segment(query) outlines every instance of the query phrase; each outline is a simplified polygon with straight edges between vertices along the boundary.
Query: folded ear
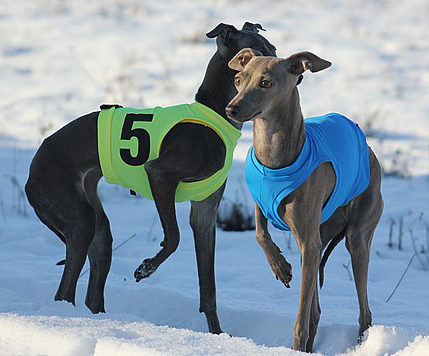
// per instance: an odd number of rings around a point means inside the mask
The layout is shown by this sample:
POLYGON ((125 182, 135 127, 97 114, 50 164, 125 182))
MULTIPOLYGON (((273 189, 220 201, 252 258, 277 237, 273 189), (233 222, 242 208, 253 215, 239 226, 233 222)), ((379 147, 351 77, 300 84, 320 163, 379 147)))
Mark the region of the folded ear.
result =
POLYGON ((224 45, 227 45, 229 41, 231 34, 238 32, 238 30, 232 25, 225 24, 223 23, 219 23, 214 29, 207 33, 205 35, 209 38, 214 38, 220 36, 224 45))
POLYGON ((244 68, 248 63, 254 56, 261 56, 263 55, 260 51, 251 49, 252 48, 245 48, 238 52, 235 56, 228 64, 229 68, 230 68, 237 71, 242 71, 244 68))
POLYGON ((308 69, 312 72, 317 72, 330 67, 332 63, 321 58, 310 52, 301 52, 293 55, 287 58, 286 59, 289 67, 288 68, 289 72, 293 74, 299 75, 308 69))
POLYGON ((254 32, 258 33, 258 31, 259 29, 263 31, 265 31, 259 23, 255 24, 249 22, 245 22, 245 23, 242 28, 242 30, 245 30, 254 32))

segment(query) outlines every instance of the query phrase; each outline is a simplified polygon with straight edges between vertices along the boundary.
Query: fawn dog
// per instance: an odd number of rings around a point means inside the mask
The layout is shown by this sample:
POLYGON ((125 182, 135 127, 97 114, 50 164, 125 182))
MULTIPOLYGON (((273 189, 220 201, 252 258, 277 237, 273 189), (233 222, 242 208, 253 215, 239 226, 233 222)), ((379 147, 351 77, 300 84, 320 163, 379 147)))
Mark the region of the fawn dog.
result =
POLYGON ((359 302, 359 337, 371 324, 371 316, 367 296, 367 278, 371 240, 383 210, 383 202, 380 190, 381 170, 377 158, 366 142, 364 134, 356 124, 338 113, 303 120, 297 86, 306 70, 317 72, 328 67, 332 64, 309 52, 301 52, 284 59, 264 56, 260 52, 244 48, 229 63, 230 68, 240 71, 234 79, 238 93, 226 108, 228 117, 240 123, 253 120, 253 146, 246 157, 245 178, 256 204, 256 238, 263 250, 276 277, 288 287, 292 277, 291 268, 268 233, 267 219, 280 229, 292 231, 301 254, 301 288, 298 311, 293 333, 293 348, 311 353, 321 312, 318 299, 317 272, 320 271, 320 284, 323 285, 323 268, 331 251, 345 236, 347 248, 351 257, 355 284, 359 302))

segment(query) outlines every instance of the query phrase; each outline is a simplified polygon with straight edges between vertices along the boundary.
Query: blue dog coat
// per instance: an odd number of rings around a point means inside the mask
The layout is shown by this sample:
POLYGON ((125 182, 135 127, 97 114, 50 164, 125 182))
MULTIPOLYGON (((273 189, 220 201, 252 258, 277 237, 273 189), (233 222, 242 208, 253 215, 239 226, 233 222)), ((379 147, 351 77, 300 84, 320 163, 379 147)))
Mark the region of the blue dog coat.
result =
POLYGON ((369 183, 370 174, 368 150, 365 135, 356 123, 337 113, 332 113, 327 115, 305 119, 305 141, 302 149, 296 161, 289 166, 278 169, 270 169, 258 162, 252 146, 248 154, 245 165, 245 179, 252 196, 266 218, 276 227, 282 230, 290 231, 289 227, 280 217, 277 211, 280 202, 303 183, 319 165, 325 162, 331 162, 336 176, 336 184, 331 196, 321 212, 321 223, 327 221, 338 207, 345 205, 365 190, 369 183))

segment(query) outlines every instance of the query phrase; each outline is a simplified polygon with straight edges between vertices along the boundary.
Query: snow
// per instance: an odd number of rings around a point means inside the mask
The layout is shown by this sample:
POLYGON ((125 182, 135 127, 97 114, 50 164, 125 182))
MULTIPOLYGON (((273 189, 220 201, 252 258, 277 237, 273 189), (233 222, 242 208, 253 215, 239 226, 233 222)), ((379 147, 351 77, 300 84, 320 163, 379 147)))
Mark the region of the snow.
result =
MULTIPOLYGON (((127 106, 170 105, 192 101, 216 44, 202 35, 220 22, 231 23, 239 27, 246 21, 261 23, 267 31, 263 34, 278 48, 279 56, 287 56, 298 51, 309 50, 333 62, 332 68, 317 74, 307 74, 299 88, 304 115, 309 116, 336 111, 356 120, 366 131, 385 172, 382 188, 386 208, 373 240, 369 274, 368 291, 374 326, 369 329, 361 345, 357 345, 358 311, 356 292, 350 277, 349 257, 343 242, 334 250, 326 266, 325 283, 320 293, 322 314, 315 342, 315 352, 324 355, 429 355, 429 205, 429 81, 428 2, 424 0, 396 1, 392 0, 356 1, 324 0, 303 2, 264 0, 243 2, 230 0, 149 2, 134 0, 109 1, 3 0, 0 7, 0 173, 0 355, 299 355, 291 347, 300 286, 300 257, 293 237, 271 228, 272 236, 294 268, 291 289, 286 290, 274 277, 253 232, 217 232, 216 259, 217 302, 221 326, 228 335, 210 335, 204 315, 198 313, 199 300, 195 256, 191 230, 188 224, 189 203, 177 204, 177 211, 181 234, 179 249, 148 279, 135 284, 132 273, 142 260, 158 252, 163 233, 152 202, 131 195, 124 189, 101 182, 100 194, 111 223, 115 247, 135 234, 133 238, 114 252, 112 266, 106 285, 106 314, 92 315, 84 305, 87 272, 79 280, 75 307, 67 303, 53 301, 63 268, 54 264, 65 257, 64 247, 60 240, 39 221, 21 193, 27 177, 29 164, 41 140, 74 118, 96 109, 103 102, 117 102, 127 106), (405 270, 405 276, 390 300, 386 302, 405 270)), ((239 200, 252 211, 251 197, 243 187, 243 162, 252 138, 250 125, 246 125, 235 156, 222 209, 228 209, 228 200, 239 200)))

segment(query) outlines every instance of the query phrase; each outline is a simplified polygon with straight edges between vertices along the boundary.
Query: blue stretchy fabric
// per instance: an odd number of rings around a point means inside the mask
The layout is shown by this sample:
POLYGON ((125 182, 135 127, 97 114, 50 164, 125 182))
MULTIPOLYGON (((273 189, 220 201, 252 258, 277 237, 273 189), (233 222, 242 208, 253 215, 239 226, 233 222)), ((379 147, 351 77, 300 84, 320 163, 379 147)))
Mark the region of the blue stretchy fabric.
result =
POLYGON ((247 156, 245 166, 245 179, 254 201, 261 209, 264 215, 273 225, 281 230, 290 231, 289 227, 280 217, 277 211, 280 202, 302 184, 320 164, 331 161, 336 177, 336 184, 331 196, 321 212, 321 224, 329 219, 338 207, 346 205, 368 187, 370 175, 368 149, 365 136, 357 124, 342 115, 334 113, 324 115, 305 119, 305 141, 302 149, 296 161, 289 166, 278 169, 271 169, 264 166, 258 161, 252 147, 247 156))

